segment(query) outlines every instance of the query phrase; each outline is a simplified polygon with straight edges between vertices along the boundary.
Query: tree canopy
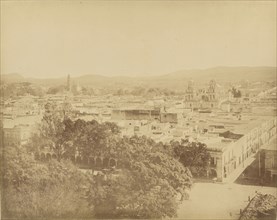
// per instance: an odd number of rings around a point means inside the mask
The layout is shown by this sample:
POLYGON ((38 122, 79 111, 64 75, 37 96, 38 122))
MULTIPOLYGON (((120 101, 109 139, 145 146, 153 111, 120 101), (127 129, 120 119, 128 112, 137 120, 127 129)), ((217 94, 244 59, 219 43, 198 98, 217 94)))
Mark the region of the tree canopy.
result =
POLYGON ((190 171, 186 168, 174 158, 165 153, 156 151, 155 147, 156 143, 152 140, 145 137, 140 137, 134 136, 130 138, 126 137, 116 140, 116 144, 111 147, 108 144, 107 148, 116 149, 112 155, 119 160, 120 174, 117 179, 111 179, 100 186, 101 191, 108 192, 109 199, 99 204, 99 207, 109 207, 110 211, 105 210, 97 214, 100 217, 104 217, 150 218, 173 217, 176 215, 177 206, 176 195, 181 195, 182 199, 187 198, 189 190, 192 184, 190 171))
POLYGON ((42 121, 42 128, 39 133, 34 136, 28 147, 31 152, 47 148, 59 154, 59 159, 64 154, 71 156, 79 155, 83 157, 95 156, 112 158, 117 161, 117 165, 116 169, 102 170, 104 173, 94 176, 90 176, 91 180, 97 184, 90 184, 87 202, 93 207, 95 216, 101 218, 151 218, 174 217, 178 206, 177 197, 180 196, 182 200, 188 197, 188 191, 192 184, 190 170, 182 165, 175 157, 166 151, 160 150, 161 143, 157 143, 151 139, 144 136, 121 137, 119 127, 115 124, 110 122, 100 123, 96 121, 72 120, 66 117, 61 117, 57 111, 51 111, 51 108, 42 121))
POLYGON ((8 218, 41 218, 45 217, 50 218, 59 218, 71 216, 80 217, 88 217, 93 215, 93 205, 91 204, 84 198, 88 189, 89 188, 93 189, 93 180, 87 175, 81 172, 73 165, 68 161, 59 162, 54 160, 46 163, 40 163, 33 158, 31 154, 28 153, 24 147, 12 146, 4 149, 3 178, 3 185, 2 209, 3 217, 8 218))
POLYGON ((174 157, 180 161, 184 166, 189 168, 193 175, 194 176, 201 176, 205 175, 209 166, 210 156, 205 144, 198 142, 190 142, 187 140, 183 140, 180 142, 176 141, 172 141, 171 144, 172 149, 174 157))

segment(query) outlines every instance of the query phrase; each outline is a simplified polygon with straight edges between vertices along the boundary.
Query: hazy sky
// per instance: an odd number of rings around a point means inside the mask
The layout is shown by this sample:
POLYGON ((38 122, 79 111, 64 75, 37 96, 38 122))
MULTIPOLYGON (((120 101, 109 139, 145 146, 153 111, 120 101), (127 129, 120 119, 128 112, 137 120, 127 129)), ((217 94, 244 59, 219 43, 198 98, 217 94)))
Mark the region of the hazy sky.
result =
POLYGON ((218 66, 276 66, 276 1, 238 1, 182 2, 178 1, 172 2, 126 2, 58 1, 1 1, 1 73, 19 73, 25 76, 48 77, 57 77, 67 75, 97 74, 114 75, 163 74, 183 69, 198 68, 204 68, 218 66))

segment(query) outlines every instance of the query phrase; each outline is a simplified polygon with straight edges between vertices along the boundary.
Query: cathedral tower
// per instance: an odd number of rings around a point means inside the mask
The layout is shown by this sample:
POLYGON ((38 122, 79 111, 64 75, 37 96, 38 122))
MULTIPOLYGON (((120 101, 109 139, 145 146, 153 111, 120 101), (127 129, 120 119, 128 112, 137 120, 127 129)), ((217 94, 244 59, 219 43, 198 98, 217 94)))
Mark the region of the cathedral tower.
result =
POLYGON ((70 93, 71 89, 71 81, 70 76, 68 73, 67 82, 67 91, 69 91, 70 93))

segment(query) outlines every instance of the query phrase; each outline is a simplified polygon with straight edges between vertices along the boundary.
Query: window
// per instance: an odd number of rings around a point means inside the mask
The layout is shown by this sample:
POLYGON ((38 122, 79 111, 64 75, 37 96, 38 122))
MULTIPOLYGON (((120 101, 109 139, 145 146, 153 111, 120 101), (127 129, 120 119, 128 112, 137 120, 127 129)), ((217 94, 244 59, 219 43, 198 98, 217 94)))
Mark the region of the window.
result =
POLYGON ((214 157, 211 157, 211 165, 214 165, 214 157))
POLYGON ((230 152, 229 150, 228 157, 228 162, 229 162, 231 157, 230 152))
POLYGON ((216 165, 217 164, 217 160, 216 157, 211 157, 211 165, 216 165))

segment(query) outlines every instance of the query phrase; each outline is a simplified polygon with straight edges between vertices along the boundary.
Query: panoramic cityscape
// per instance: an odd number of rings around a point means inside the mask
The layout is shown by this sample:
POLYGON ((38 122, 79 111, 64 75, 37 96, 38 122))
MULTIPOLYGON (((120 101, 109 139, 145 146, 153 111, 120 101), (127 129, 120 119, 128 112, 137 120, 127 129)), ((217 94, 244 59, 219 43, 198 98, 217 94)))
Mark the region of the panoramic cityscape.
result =
POLYGON ((208 2, 203 4, 181 1, 170 3, 166 1, 146 2, 101 2, 95 1, 65 2, 1 2, 1 38, 1 117, 1 219, 179 219, 238 219, 243 220, 276 219, 277 197, 277 158, 276 137, 277 127, 276 2, 208 2), (204 24, 208 24, 209 28, 196 29, 204 24), (195 12, 204 13, 197 18, 195 12), (200 34, 202 30, 206 33, 205 37, 200 34), (189 46, 201 42, 200 46, 189 46), (260 34, 253 34, 259 28, 260 34), (211 44, 216 52, 209 49, 211 44), (204 53, 204 48, 211 51, 204 53))

